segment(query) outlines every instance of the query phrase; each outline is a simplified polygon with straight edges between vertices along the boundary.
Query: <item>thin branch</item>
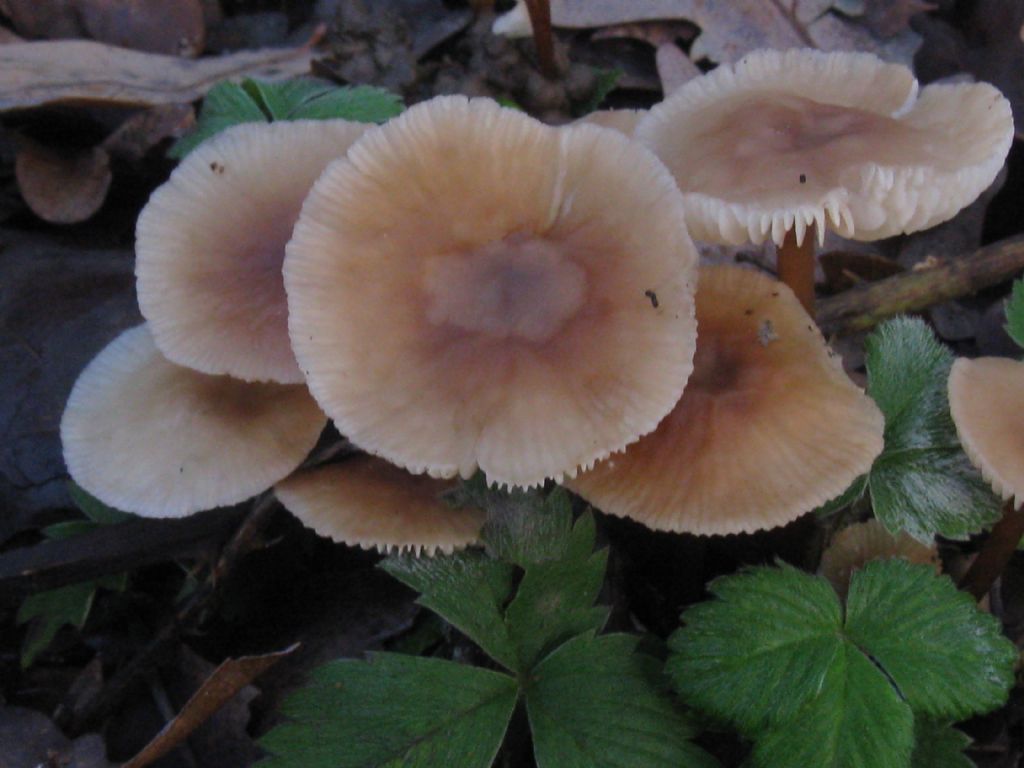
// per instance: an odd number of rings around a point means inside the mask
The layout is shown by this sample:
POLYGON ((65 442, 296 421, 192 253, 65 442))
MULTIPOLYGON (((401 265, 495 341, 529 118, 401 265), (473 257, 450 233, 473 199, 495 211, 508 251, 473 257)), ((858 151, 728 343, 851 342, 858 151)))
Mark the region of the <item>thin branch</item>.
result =
POLYGON ((111 526, 105 526, 69 539, 52 540, 0 554, 0 589, 4 592, 24 593, 55 588, 97 577, 171 559, 195 556, 216 547, 229 536, 244 513, 240 510, 217 510, 179 519, 164 520, 138 519, 111 526))
POLYGON ((868 329, 889 317, 902 313, 920 311, 935 304, 972 294, 1010 279, 1024 271, 1024 236, 1017 236, 988 245, 968 255, 942 261, 936 266, 907 272, 879 281, 859 286, 818 302, 817 321, 824 333, 833 334, 868 329))

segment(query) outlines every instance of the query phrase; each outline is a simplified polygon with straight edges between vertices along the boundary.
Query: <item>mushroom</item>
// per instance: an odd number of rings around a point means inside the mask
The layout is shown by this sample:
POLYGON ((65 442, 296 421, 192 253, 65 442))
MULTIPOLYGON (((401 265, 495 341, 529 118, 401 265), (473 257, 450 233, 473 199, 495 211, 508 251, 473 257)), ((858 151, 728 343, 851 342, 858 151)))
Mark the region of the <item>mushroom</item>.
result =
POLYGON ((151 198, 139 217, 136 244, 139 306, 162 353, 171 361, 210 374, 228 374, 240 379, 300 383, 304 380, 292 353, 287 331, 287 308, 281 271, 285 247, 306 194, 329 161, 345 153, 351 143, 363 133, 367 125, 341 120, 311 120, 287 122, 251 123, 230 127, 193 150, 151 198))
POLYGON ((759 273, 733 266, 702 267, 697 298, 698 341, 693 373, 678 404, 653 433, 569 481, 565 485, 608 514, 632 518, 653 529, 702 534, 724 534, 746 532, 782 525, 843 492, 855 478, 867 471, 883 446, 884 418, 875 403, 850 381, 789 288, 759 273))
POLYGON ((276 486, 275 493, 283 505, 306 525, 322 535, 338 541, 368 549, 447 553, 478 541, 485 515, 474 507, 453 507, 442 496, 454 487, 455 482, 414 475, 374 457, 361 455, 338 463, 296 473, 276 486))
POLYGON ((687 82, 639 121, 635 136, 664 160, 685 195, 689 228, 696 239, 737 245, 747 241, 757 244, 770 237, 779 248, 779 275, 792 288, 808 311, 813 312, 813 237, 823 243, 826 225, 848 239, 872 240, 927 228, 952 217, 994 181, 1014 138, 1010 103, 989 84, 929 85, 920 92, 911 70, 865 53, 826 53, 800 49, 786 51, 762 50, 687 82))
POLYGON ((143 325, 122 333, 93 359, 81 373, 70 394, 59 428, 69 473, 80 486, 110 506, 149 517, 179 517, 210 508, 238 503, 264 490, 293 471, 312 449, 327 420, 303 385, 245 382, 225 376, 211 376, 168 362, 157 349, 148 327, 143 325))
POLYGON ((938 551, 934 545, 925 545, 902 531, 896 534, 890 533, 877 519, 856 523, 845 528, 834 537, 823 553, 817 572, 832 584, 844 603, 852 573, 873 560, 892 558, 903 558, 912 563, 933 565, 938 573, 940 566, 938 551))
POLYGON ((1024 363, 1005 358, 985 357, 976 359, 957 359, 951 369, 948 382, 948 396, 951 414, 966 454, 999 496, 1006 502, 1002 518, 993 528, 987 542, 961 581, 979 600, 985 595, 1003 570, 1024 535, 1024 475, 1024 428, 1020 416, 1024 407, 1024 363))
POLYGON ((950 410, 963 447, 968 456, 997 494, 1017 508, 1024 504, 1024 427, 1015 417, 1024 408, 1024 363, 1007 358, 986 357, 974 359, 958 358, 952 366, 948 383, 950 410))
POLYGON ((685 227, 681 196, 666 170, 649 151, 613 131, 589 125, 554 128, 488 100, 440 96, 367 133, 323 173, 304 204, 284 265, 292 345, 314 396, 344 434, 363 449, 413 471, 438 477, 471 476, 479 466, 492 483, 528 487, 577 471, 651 431, 677 401, 691 371, 695 336, 692 293, 697 255, 685 227))

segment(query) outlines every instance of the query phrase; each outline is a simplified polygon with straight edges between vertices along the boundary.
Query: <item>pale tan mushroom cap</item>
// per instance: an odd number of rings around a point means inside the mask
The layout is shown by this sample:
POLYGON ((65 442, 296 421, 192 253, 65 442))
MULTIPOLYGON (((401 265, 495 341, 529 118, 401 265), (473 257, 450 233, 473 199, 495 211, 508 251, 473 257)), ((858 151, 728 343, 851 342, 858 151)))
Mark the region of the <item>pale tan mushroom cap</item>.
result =
POLYGON ((946 220, 975 199, 995 179, 1013 140, 1013 121, 1009 103, 998 90, 987 84, 931 85, 917 95, 917 83, 909 69, 864 53, 826 53, 810 50, 754 51, 734 65, 722 65, 707 75, 689 81, 642 119, 634 134, 668 165, 685 196, 691 232, 696 239, 734 244, 770 239, 780 246, 787 230, 794 229, 799 243, 812 223, 823 242, 826 225, 847 239, 870 240, 921 230, 946 220))
POLYGON ((306 194, 329 161, 343 154, 367 126, 343 120, 311 121, 252 123, 232 127, 203 143, 183 160, 168 182, 157 190, 141 213, 137 228, 137 287, 140 307, 162 352, 172 361, 209 374, 228 374, 242 379, 300 383, 304 380, 293 356, 287 331, 287 307, 281 271, 285 247, 306 194))
POLYGON ((304 386, 245 382, 227 377, 213 377, 168 362, 157 349, 146 324, 122 333, 86 366, 73 388, 62 417, 61 430, 65 461, 73 480, 109 506, 149 517, 180 517, 202 510, 238 503, 266 489, 295 469, 311 450, 327 421, 304 386))
POLYGON ((824 551, 817 572, 829 580, 839 595, 845 599, 852 573, 873 560, 896 558, 903 558, 912 563, 931 565, 938 570, 940 565, 938 551, 934 545, 925 545, 903 531, 893 535, 876 518, 867 521, 851 525, 839 532, 824 551))
POLYGON ((297 473, 275 486, 275 493, 282 504, 305 524, 322 536, 367 549, 411 551, 415 553, 450 552, 478 541, 485 516, 482 511, 471 507, 453 508, 440 496, 453 487, 455 482, 413 475, 380 459, 363 455, 335 464, 297 473))
POLYGON ((685 228, 682 200, 669 174, 650 152, 613 131, 588 125, 552 128, 488 100, 443 97, 421 104, 364 137, 322 175, 305 203, 284 266, 293 349, 316 398, 346 436, 362 448, 416 472, 468 477, 480 466, 491 482, 525 487, 570 474, 651 431, 676 402, 691 371, 695 332, 692 295, 697 254, 685 228))
POLYGON ((948 391, 950 410, 962 445, 969 458, 1003 500, 1012 500, 1016 509, 1024 503, 1024 363, 1006 358, 985 357, 974 359, 957 358, 952 367, 948 382, 948 391))
POLYGON ((629 137, 633 136, 636 127, 642 117, 646 114, 646 110, 634 109, 610 109, 608 110, 596 110, 574 121, 575 124, 591 124, 615 130, 629 137))
POLYGON ((704 534, 740 533, 783 525, 843 492, 855 478, 867 471, 883 446, 884 417, 874 403, 845 376, 838 358, 831 356, 818 330, 787 287, 759 273, 736 267, 719 266, 702 268, 697 296, 698 341, 694 372, 677 406, 650 435, 565 484, 604 512, 634 519, 653 529, 704 534))

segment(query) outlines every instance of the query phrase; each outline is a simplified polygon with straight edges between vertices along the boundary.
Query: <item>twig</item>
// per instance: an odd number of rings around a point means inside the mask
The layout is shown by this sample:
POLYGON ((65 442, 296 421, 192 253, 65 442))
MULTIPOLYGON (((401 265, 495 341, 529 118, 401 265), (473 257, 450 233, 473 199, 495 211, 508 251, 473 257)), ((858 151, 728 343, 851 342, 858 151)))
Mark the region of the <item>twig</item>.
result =
POLYGON ((132 520, 118 525, 106 526, 68 539, 52 540, 0 554, 0 589, 4 592, 24 593, 55 588, 108 574, 120 572, 156 562, 197 555, 224 540, 238 523, 243 512, 237 510, 219 510, 174 520, 132 520))
POLYGON ((537 50, 538 60, 541 73, 549 79, 555 79, 558 74, 554 53, 553 33, 551 19, 550 0, 525 0, 533 32, 534 43, 537 50))
POLYGON ((947 260, 934 267, 910 271, 876 282, 856 287, 835 296, 819 301, 817 319, 822 331, 827 334, 850 332, 870 328, 888 317, 902 313, 919 311, 935 304, 974 293, 1012 278, 1024 269, 1024 236, 1017 236, 988 245, 966 256, 947 260))
POLYGON ((1006 503, 1001 520, 995 524, 977 556, 961 580, 960 588, 972 594, 977 600, 981 600, 991 589, 1012 557, 1024 533, 1024 511, 1015 509, 1012 499, 1006 503))

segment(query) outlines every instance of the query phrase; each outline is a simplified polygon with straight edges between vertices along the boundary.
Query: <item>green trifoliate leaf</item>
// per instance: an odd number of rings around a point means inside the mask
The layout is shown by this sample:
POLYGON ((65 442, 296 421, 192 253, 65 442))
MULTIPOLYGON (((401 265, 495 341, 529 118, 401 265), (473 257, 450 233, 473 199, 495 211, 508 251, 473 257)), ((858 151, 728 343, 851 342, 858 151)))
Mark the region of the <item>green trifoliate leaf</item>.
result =
POLYGON ((874 561, 852 575, 847 603, 846 636, 885 669, 914 711, 936 717, 958 720, 1001 706, 1013 681, 1013 666, 1018 654, 1013 644, 1003 635, 998 620, 978 610, 972 597, 958 590, 948 578, 937 577, 929 566, 913 565, 902 559, 874 561))
POLYGON ((513 588, 515 569, 511 565, 491 558, 479 551, 468 551, 450 555, 419 557, 407 554, 387 557, 380 566, 391 575, 422 594, 417 602, 433 611, 464 633, 499 663, 512 670, 517 669, 518 655, 504 622, 504 605, 513 588))
POLYGON ((923 717, 915 720, 915 743, 910 765, 914 768, 975 768, 974 763, 963 753, 972 741, 967 735, 948 724, 923 717))
POLYGON ((936 534, 961 539, 999 520, 1001 504, 961 449, 948 407, 947 380, 953 357, 921 320, 903 317, 885 323, 868 338, 866 361, 869 383, 868 390, 885 416, 885 447, 870 470, 867 486, 875 514, 892 533, 902 529, 921 541, 930 541, 936 534))
POLYGON ((1006 331, 1018 346, 1024 347, 1024 280, 1016 280, 1013 285, 1010 298, 1007 302, 1005 310, 1007 322, 1005 326, 1006 331))
POLYGON ((341 87, 314 80, 301 79, 278 83, 246 80, 240 85, 227 82, 219 83, 210 90, 204 100, 195 129, 176 143, 167 154, 180 159, 205 140, 231 126, 249 122, 309 119, 345 119, 358 122, 383 122, 402 112, 402 103, 398 96, 385 90, 369 86, 341 87))
POLYGON ((565 553, 559 559, 540 562, 528 566, 517 592, 506 613, 506 623, 518 655, 520 672, 531 669, 543 654, 573 636, 588 632, 596 632, 604 626, 609 612, 607 607, 594 605, 603 583, 607 560, 607 550, 594 552, 594 525, 592 515, 586 514, 576 523, 571 536, 562 537, 565 553))
POLYGON ((982 612, 944 576, 937 576, 930 566, 890 560, 871 562, 852 576, 845 618, 826 580, 787 567, 759 568, 712 582, 711 590, 717 599, 691 608, 683 615, 684 625, 670 640, 669 674, 686 702, 735 724, 756 742, 755 763, 766 766, 871 766, 906 765, 913 738, 912 711, 941 718, 963 718, 1001 705, 1012 682, 1016 648, 1001 634, 999 623, 982 612), (869 716, 880 721, 874 731, 861 721, 869 716), (892 755, 901 756, 902 762, 891 763, 892 755))
POLYGON ((772 728, 756 742, 752 763, 759 768, 782 768, 787 765, 805 768, 907 768, 913 744, 913 718, 910 708, 900 698, 881 671, 852 645, 842 644, 829 665, 820 693, 812 699, 794 716, 772 728))
POLYGON ((588 634, 569 640, 543 660, 531 674, 524 690, 537 764, 542 768, 712 768, 717 762, 688 740, 694 733, 693 729, 671 704, 661 689, 656 660, 635 652, 637 638, 626 635, 593 636, 588 634))
POLYGON ((779 568, 757 568, 711 582, 710 592, 719 599, 692 606, 684 615, 684 627, 670 638, 671 656, 666 669, 686 703, 736 724, 743 730, 752 733, 772 722, 790 717, 819 691, 824 677, 842 642, 837 634, 842 615, 838 597, 828 582, 785 565, 779 568))
POLYGON ((282 710, 288 721, 268 733, 260 743, 272 755, 259 765, 269 768, 490 768, 499 747, 517 700, 517 681, 508 675, 442 660, 381 653, 367 661, 345 660, 331 663, 315 670, 311 684, 288 698, 282 710))

